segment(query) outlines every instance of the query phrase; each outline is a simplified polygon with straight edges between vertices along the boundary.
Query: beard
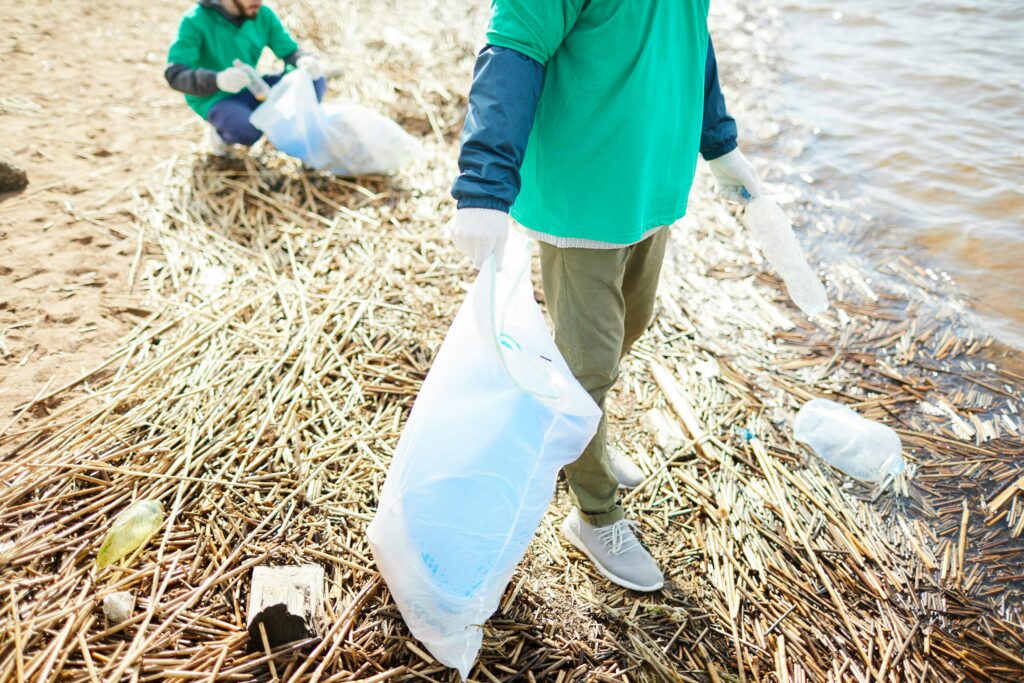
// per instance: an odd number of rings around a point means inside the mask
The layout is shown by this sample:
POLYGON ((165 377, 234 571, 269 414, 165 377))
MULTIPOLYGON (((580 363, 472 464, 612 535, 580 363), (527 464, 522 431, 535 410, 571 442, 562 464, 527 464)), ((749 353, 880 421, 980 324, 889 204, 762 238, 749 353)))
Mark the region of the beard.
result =
POLYGON ((256 17, 260 10, 262 3, 258 3, 253 6, 248 5, 244 0, 225 0, 224 5, 228 11, 245 18, 252 19, 256 17))

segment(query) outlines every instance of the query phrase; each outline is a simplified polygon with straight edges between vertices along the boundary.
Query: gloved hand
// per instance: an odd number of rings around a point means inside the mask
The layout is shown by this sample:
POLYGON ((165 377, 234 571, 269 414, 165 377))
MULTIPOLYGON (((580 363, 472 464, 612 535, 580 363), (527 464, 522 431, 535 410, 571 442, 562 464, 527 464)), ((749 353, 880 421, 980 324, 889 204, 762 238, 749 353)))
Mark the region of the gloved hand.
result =
POLYGON ((310 55, 302 55, 296 62, 296 67, 307 72, 311 79, 316 80, 324 76, 324 70, 322 65, 317 57, 310 55))
POLYGON ((497 271, 501 270, 504 252, 508 237, 509 227, 509 218, 507 213, 497 210, 481 208, 464 208, 457 211, 451 227, 451 237, 456 246, 471 259, 476 268, 482 268, 486 260, 492 253, 496 255, 497 271))
POLYGON ((217 73, 216 78, 216 85, 221 90, 230 93, 237 93, 247 86, 249 82, 248 75, 242 69, 235 67, 230 67, 217 73))
POLYGON ((760 180, 753 164, 736 148, 724 155, 708 162, 711 171, 716 181, 718 195, 728 201, 743 202, 760 194, 760 180), (749 197, 743 195, 744 188, 749 197))

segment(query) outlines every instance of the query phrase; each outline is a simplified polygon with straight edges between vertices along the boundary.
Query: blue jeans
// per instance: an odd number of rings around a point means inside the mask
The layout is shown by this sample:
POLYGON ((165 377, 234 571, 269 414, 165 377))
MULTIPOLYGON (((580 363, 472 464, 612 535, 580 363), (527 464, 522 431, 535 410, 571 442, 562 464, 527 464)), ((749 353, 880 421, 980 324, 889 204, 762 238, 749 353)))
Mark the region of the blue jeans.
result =
MULTIPOLYGON (((207 114, 207 119, 224 141, 231 144, 253 145, 263 134, 248 121, 252 113, 261 103, 247 89, 243 90, 213 105, 207 114)), ((318 101, 322 100, 326 89, 326 80, 322 77, 313 82, 318 101)), ((282 74, 264 76, 265 83, 272 86, 282 79, 282 74)))

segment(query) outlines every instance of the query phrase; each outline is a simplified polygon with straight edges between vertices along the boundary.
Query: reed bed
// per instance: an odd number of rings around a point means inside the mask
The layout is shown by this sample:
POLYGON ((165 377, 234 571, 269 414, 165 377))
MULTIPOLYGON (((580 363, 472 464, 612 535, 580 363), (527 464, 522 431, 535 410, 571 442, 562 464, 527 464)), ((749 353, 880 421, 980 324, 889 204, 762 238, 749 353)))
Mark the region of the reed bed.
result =
MULTIPOLYGON (((343 179, 304 170, 267 148, 236 160, 171 159, 158 180, 138 189, 136 247, 133 296, 110 303, 141 315, 140 324, 101 366, 68 385, 46 389, 0 429, 0 681, 454 681, 409 635, 372 561, 364 535, 403 422, 472 274, 439 230, 453 210, 446 197, 482 9, 455 2, 347 3, 342 11, 305 1, 284 4, 290 22, 359 80, 337 77, 341 90, 390 114, 424 139, 425 156, 396 177, 343 179), (325 567, 327 628, 322 637, 273 650, 248 648, 243 615, 253 566, 314 561, 325 567), (94 569, 95 553, 112 517, 138 498, 160 499, 168 516, 158 535, 131 558, 102 572, 94 569), (133 617, 117 626, 106 623, 100 606, 105 595, 127 589, 137 597, 133 617)), ((691 215, 675 227, 656 322, 631 355, 610 402, 613 438, 636 456, 649 476, 625 501, 670 580, 658 594, 640 595, 612 587, 558 537, 557 524, 569 507, 563 486, 487 630, 474 681, 1013 681, 1024 677, 1024 469, 1020 396, 1024 380, 997 345, 976 333, 968 313, 944 279, 902 256, 868 256, 855 249, 822 257, 833 308, 811 324, 790 305, 731 212, 716 202, 703 175, 694 191, 691 215), (895 427, 905 442, 908 472, 873 488, 850 482, 791 440, 793 410, 814 396, 828 396, 895 427)), ((842 231, 805 201, 789 207, 815 235, 842 231)), ((735 41, 743 40, 747 17, 737 8, 725 17, 735 41)))

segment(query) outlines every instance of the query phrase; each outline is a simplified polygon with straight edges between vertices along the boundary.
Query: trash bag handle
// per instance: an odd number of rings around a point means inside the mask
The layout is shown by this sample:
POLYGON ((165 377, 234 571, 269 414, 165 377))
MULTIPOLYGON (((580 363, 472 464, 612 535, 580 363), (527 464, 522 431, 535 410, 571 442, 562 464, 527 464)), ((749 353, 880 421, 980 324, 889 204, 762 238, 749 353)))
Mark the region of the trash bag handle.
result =
POLYGON ((506 374, 517 388, 537 398, 556 400, 564 395, 563 391, 544 392, 533 389, 520 383, 515 374, 510 368, 503 352, 502 347, 518 351, 522 348, 518 341, 511 335, 504 332, 504 319, 509 307, 508 303, 516 296, 524 278, 530 271, 530 256, 528 255, 525 266, 519 269, 509 289, 509 294, 503 305, 498 301, 497 286, 498 272, 496 266, 496 255, 491 254, 483 266, 488 269, 489 283, 488 301, 490 312, 489 338, 506 374))

